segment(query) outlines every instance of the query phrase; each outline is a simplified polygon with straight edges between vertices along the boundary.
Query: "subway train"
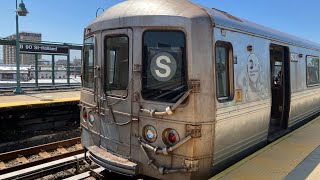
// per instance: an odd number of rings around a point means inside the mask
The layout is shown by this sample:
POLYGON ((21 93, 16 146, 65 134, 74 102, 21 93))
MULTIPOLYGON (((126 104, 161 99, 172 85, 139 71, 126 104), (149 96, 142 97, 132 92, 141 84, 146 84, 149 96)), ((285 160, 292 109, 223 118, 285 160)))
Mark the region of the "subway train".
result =
POLYGON ((111 171, 130 176, 142 175, 159 179, 207 179, 254 150, 282 136, 311 117, 317 115, 320 111, 319 65, 320 45, 251 22, 217 9, 206 8, 187 0, 128 0, 106 10, 84 29, 83 66, 82 65, 81 111, 82 145, 86 148, 86 159, 111 171))

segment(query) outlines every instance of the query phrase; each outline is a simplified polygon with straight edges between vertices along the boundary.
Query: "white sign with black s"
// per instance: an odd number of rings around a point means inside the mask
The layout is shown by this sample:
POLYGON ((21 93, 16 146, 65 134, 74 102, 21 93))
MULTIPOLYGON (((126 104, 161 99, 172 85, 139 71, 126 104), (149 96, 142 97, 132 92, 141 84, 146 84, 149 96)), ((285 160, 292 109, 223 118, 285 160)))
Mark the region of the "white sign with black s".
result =
POLYGON ((151 73, 154 78, 159 81, 164 82, 168 81, 172 79, 176 73, 177 68, 177 64, 175 58, 170 54, 166 52, 161 52, 157 54, 152 58, 150 66, 151 73))

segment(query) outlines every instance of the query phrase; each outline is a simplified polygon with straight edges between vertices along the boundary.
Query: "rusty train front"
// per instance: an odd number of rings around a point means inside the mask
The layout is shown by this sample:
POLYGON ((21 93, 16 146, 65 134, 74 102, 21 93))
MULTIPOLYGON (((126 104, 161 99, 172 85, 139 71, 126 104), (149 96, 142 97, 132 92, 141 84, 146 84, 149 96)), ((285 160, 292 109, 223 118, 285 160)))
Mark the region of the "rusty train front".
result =
POLYGON ((129 0, 110 8, 92 22, 84 31, 83 65, 82 74, 81 109, 82 144, 87 150, 87 154, 91 160, 103 167, 115 172, 132 176, 141 174, 161 179, 204 179, 209 177, 221 167, 229 163, 232 158, 250 148, 266 143, 272 132, 282 132, 309 116, 319 112, 320 98, 319 87, 306 84, 306 69, 299 69, 295 75, 294 69, 306 66, 307 61, 285 61, 280 58, 299 58, 298 54, 311 54, 319 63, 319 47, 312 44, 296 45, 304 41, 287 36, 243 20, 218 10, 204 8, 186 0, 129 0), (281 86, 283 101, 275 102, 275 90, 281 86), (278 81, 271 78, 281 71, 286 73, 278 81), (301 96, 301 92, 313 94, 312 100, 301 96), (272 125, 280 123, 274 130, 272 125), (298 79, 298 84, 293 78, 298 79), (275 119, 276 123, 271 122, 275 119))

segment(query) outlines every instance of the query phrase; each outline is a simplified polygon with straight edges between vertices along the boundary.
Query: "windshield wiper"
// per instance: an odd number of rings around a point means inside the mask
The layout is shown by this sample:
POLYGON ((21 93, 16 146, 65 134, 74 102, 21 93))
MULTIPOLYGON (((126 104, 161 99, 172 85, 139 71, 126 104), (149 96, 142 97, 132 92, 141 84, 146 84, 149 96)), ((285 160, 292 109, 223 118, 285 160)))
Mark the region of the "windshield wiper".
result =
POLYGON ((158 112, 154 109, 150 110, 146 109, 140 109, 141 112, 149 113, 151 117, 155 116, 156 114, 156 116, 171 115, 173 114, 175 109, 177 109, 184 100, 189 96, 192 91, 192 89, 189 89, 188 91, 184 93, 184 95, 172 106, 173 107, 169 106, 165 109, 166 110, 162 112, 158 112))
MULTIPOLYGON (((185 88, 185 85, 183 85, 181 86, 176 88, 170 91, 163 93, 162 93, 158 96, 154 97, 154 99, 159 99, 163 97, 167 96, 173 93, 180 91, 184 88, 185 88)), ((176 95, 175 100, 177 97, 176 95)))

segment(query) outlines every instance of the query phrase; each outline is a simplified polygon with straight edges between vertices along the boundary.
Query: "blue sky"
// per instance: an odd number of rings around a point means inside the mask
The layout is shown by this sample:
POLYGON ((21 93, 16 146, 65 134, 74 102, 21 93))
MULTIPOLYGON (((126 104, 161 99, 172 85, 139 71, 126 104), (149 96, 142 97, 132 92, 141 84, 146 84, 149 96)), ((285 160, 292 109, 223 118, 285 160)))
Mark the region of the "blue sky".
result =
MULTIPOLYGON (((320 15, 319 10, 320 4, 320 0, 308 0, 304 1, 300 0, 192 0, 204 6, 217 8, 239 17, 250 20, 259 24, 266 26, 297 36, 320 43, 320 15)), ((43 40, 48 41, 76 43, 82 43, 83 30, 95 17, 96 10, 100 7, 105 9, 123 0, 24 0, 26 6, 30 13, 25 17, 20 17, 20 31, 37 32, 42 33, 43 40)), ((0 37, 5 37, 15 33, 15 0, 1 0, 0 5, 0 37)))

